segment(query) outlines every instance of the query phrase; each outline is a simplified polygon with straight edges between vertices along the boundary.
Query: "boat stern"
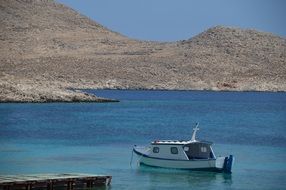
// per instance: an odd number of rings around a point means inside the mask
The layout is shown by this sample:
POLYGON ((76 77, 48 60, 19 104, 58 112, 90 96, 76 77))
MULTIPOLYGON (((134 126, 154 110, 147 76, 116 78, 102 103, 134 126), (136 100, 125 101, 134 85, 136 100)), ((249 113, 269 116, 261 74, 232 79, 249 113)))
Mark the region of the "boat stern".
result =
POLYGON ((216 162, 216 168, 220 170, 221 172, 228 173, 232 173, 232 168, 234 161, 234 156, 232 155, 227 156, 229 157, 217 157, 216 162))
POLYGON ((223 172, 228 173, 232 173, 232 168, 234 161, 234 156, 232 155, 227 156, 229 157, 225 157, 224 161, 223 172))

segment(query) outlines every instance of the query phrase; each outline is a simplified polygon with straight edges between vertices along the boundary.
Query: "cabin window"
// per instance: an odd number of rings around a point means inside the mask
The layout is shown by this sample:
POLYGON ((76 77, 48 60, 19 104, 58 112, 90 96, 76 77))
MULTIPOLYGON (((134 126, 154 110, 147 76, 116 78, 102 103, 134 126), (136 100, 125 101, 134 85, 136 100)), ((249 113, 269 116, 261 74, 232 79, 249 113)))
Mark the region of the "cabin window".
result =
POLYGON ((201 152, 205 152, 203 153, 207 152, 207 148, 203 146, 201 148, 201 152))
POLYGON ((153 147, 153 153, 159 153, 159 147, 153 147))
POLYGON ((189 147, 185 146, 184 149, 184 151, 189 151, 189 147))
POLYGON ((171 153, 174 154, 178 154, 178 150, 177 147, 171 147, 171 153))
POLYGON ((189 150, 187 152, 184 148, 186 155, 187 155, 189 159, 207 159, 215 157, 210 153, 212 152, 209 144, 197 142, 195 143, 191 143, 184 146, 189 148, 189 150))

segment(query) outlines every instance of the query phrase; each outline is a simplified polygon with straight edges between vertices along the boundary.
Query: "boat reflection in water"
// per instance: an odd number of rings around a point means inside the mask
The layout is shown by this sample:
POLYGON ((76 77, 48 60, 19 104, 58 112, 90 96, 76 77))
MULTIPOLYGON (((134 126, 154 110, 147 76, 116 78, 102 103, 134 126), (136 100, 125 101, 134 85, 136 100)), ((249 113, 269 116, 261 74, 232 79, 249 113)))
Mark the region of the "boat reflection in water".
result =
POLYGON ((156 168, 142 165, 136 172, 135 175, 137 175, 148 184, 148 187, 152 186, 157 187, 159 182, 163 189, 170 189, 170 187, 180 187, 188 189, 192 187, 197 188, 198 186, 202 189, 211 189, 218 184, 222 184, 226 188, 230 188, 233 184, 232 180, 232 176, 227 173, 209 172, 192 171, 188 170, 182 170, 162 168, 156 168))

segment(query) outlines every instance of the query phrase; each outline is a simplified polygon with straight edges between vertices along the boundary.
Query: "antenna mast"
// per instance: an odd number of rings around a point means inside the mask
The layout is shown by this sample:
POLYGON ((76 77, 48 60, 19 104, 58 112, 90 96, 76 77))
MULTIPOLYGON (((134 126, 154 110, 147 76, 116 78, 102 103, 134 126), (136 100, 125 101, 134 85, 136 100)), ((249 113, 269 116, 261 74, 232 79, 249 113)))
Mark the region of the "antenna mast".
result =
POLYGON ((191 141, 196 141, 196 132, 200 129, 198 128, 199 124, 200 123, 196 123, 196 125, 194 129, 193 127, 193 132, 192 136, 191 141))

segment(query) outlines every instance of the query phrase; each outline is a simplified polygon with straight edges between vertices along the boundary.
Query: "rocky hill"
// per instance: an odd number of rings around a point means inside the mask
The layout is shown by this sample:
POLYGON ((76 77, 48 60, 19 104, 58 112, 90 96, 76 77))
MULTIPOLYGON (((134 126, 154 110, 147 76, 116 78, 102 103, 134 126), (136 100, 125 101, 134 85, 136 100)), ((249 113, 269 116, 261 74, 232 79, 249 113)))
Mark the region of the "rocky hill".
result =
POLYGON ((128 38, 110 30, 73 10, 59 3, 49 0, 0 0, 0 101, 37 102, 64 101, 95 101, 99 98, 78 91, 66 90, 73 88, 106 88, 129 89, 192 89, 248 91, 286 91, 286 39, 269 33, 219 26, 209 29, 190 39, 176 42, 170 42, 162 43, 136 40, 128 38))

